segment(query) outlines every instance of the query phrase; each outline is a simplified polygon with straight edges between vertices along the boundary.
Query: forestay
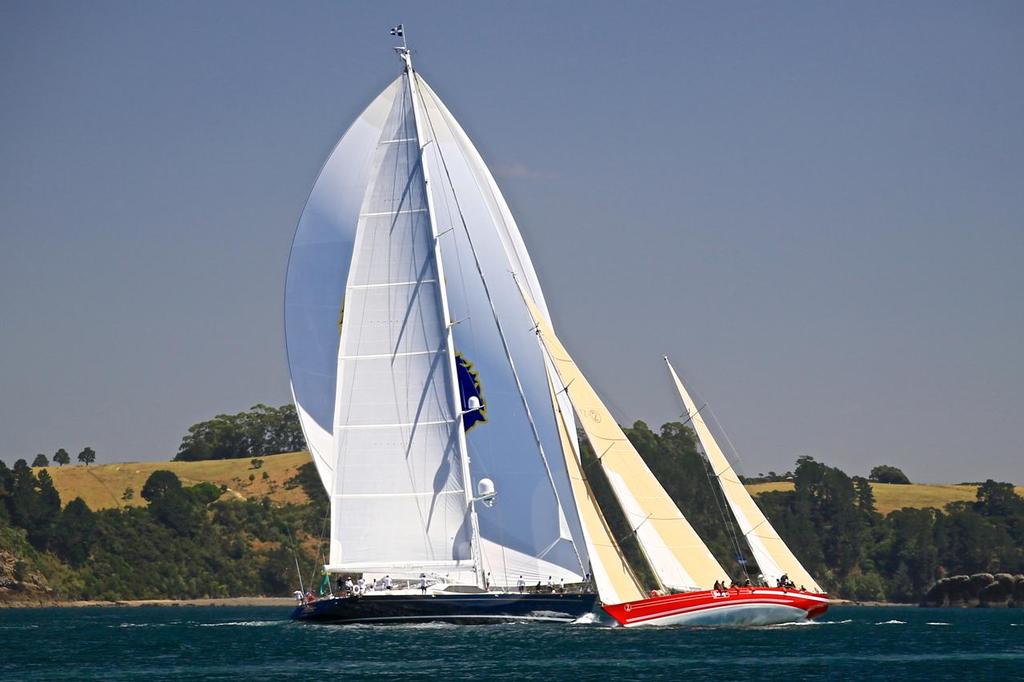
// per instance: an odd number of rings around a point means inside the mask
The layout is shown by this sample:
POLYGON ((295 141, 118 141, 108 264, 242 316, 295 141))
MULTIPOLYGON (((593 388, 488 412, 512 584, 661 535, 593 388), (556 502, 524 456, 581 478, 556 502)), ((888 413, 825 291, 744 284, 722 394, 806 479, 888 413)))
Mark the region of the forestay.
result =
POLYGON ((749 494, 721 449, 695 403, 666 356, 667 366, 687 412, 690 421, 712 468, 715 477, 762 574, 770 585, 774 585, 784 573, 794 582, 814 592, 822 591, 816 582, 792 553, 749 494))

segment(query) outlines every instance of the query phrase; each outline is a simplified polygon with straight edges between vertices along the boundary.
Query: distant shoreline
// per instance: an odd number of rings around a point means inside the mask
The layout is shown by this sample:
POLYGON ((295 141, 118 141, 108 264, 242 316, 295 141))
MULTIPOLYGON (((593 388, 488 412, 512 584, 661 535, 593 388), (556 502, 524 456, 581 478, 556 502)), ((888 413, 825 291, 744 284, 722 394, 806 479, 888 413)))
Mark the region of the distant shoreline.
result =
POLYGON ((0 609, 7 608, 76 608, 99 607, 202 607, 263 606, 291 607, 296 603, 294 597, 236 597, 230 598, 183 599, 160 599, 105 601, 82 600, 68 601, 50 600, 0 601, 0 609))
MULTIPOLYGON (((52 600, 0 601, 0 608, 62 608, 117 607, 274 607, 291 607, 295 605, 294 597, 235 597, 229 598, 122 600, 116 601, 86 600, 62 601, 52 600)), ((830 605, 835 606, 879 607, 911 607, 917 604, 871 601, 854 601, 839 599, 830 599, 830 605)))

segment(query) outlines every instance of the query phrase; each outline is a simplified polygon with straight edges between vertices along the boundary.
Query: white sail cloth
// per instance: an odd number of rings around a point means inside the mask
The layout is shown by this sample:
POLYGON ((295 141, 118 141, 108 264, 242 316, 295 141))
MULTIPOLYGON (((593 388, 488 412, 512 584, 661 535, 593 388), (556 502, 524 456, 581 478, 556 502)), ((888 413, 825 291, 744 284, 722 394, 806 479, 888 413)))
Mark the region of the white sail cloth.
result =
POLYGON ((331 547, 330 565, 340 570, 392 565, 445 566, 472 559, 457 437, 459 416, 455 412, 446 345, 447 328, 441 309, 441 287, 434 259, 434 237, 429 217, 412 101, 408 88, 399 88, 375 151, 359 217, 345 296, 338 361, 334 432, 337 456, 332 496, 331 547))
MULTIPOLYGON (((475 480, 487 476, 498 486, 498 505, 477 508, 481 538, 525 556, 532 556, 572 572, 577 580, 587 572, 586 547, 572 538, 582 538, 568 477, 561 459, 562 443, 555 423, 543 356, 531 331, 531 319, 523 308, 518 287, 508 275, 509 271, 525 273, 522 281, 543 297, 522 238, 494 180, 464 131, 427 83, 417 75, 428 141, 423 153, 429 172, 447 282, 447 292, 452 318, 460 322, 453 329, 456 348, 472 363, 480 378, 487 419, 467 433, 471 470, 475 480), (520 378, 521 395, 511 368, 513 364, 520 378), (541 446, 531 429, 531 419, 541 446), (531 407, 527 415, 523 400, 531 407)), ((500 560, 492 571, 491 584, 514 585, 524 569, 506 569, 511 562, 500 560)), ((551 571, 538 565, 535 572, 551 571)))
MULTIPOLYGON (((398 427, 387 434, 388 442, 439 452, 433 463, 458 455, 456 444, 441 439, 445 423, 454 417, 435 396, 418 406, 416 418, 410 418, 408 407, 388 401, 395 396, 371 389, 386 378, 407 386, 429 382, 441 391, 433 366, 425 363, 434 334, 425 318, 438 318, 427 308, 429 277, 392 258, 390 265, 406 270, 416 296, 402 290, 397 272, 388 271, 386 289, 366 279, 363 290, 349 289, 342 314, 347 282, 356 285, 356 229, 375 231, 388 217, 360 215, 386 212, 361 207, 369 185, 378 183, 378 141, 400 139, 388 119, 397 101, 410 96, 405 74, 390 84, 359 117, 335 148, 318 178, 298 226, 288 266, 285 303, 286 336, 293 394, 309 449, 327 491, 341 495, 333 519, 343 536, 332 542, 332 565, 340 554, 345 565, 372 562, 385 573, 409 557, 377 552, 370 545, 372 536, 410 532, 400 544, 411 543, 424 527, 436 531, 437 516, 412 523, 397 520, 424 510, 412 500, 429 497, 436 503, 429 514, 439 514, 446 505, 464 504, 463 482, 445 473, 444 482, 423 487, 424 467, 414 472, 400 495, 395 481, 371 481, 373 476, 408 475, 404 469, 394 470, 398 449, 378 460, 338 457, 339 453, 379 447, 385 424, 418 424, 415 435, 398 427), (351 330, 368 310, 378 311, 377 326, 339 344, 339 326, 351 330), (391 336, 394 311, 409 304, 411 326, 399 337, 391 336), (374 513, 375 497, 386 491, 392 498, 374 513), (396 527, 378 525, 385 508, 396 527), (424 353, 376 359, 365 356, 393 353, 424 353)), ((520 574, 580 579, 587 563, 578 523, 564 466, 551 466, 549 477, 534 440, 481 290, 479 276, 473 272, 461 224, 453 224, 457 197, 491 282, 505 281, 511 269, 531 291, 546 317, 543 295, 519 231, 489 171, 460 126, 429 87, 418 78, 421 135, 432 195, 437 215, 448 223, 437 224, 451 310, 456 350, 466 356, 480 376, 488 420, 467 434, 472 479, 491 478, 499 490, 495 508, 479 507, 483 568, 492 572, 492 584, 515 584, 520 574)), ((506 323, 510 349, 549 461, 559 461, 561 445, 553 419, 543 362, 516 300, 497 287, 494 304, 499 317, 515 312, 506 323)), ((463 545, 471 539, 470 529, 460 524, 449 548, 428 539, 421 556, 446 556, 465 571, 463 545)), ((409 213, 400 218, 402 225, 418 226, 421 216, 409 213)), ((449 535, 457 509, 453 505, 442 524, 449 535)), ((422 241, 410 240, 403 248, 422 247, 422 241)))
POLYGON ((338 325, 359 214, 370 169, 370 157, 376 147, 402 81, 398 77, 360 115, 340 140, 324 165, 310 194, 297 227, 290 252, 285 287, 285 333, 291 388, 307 445, 325 489, 329 492, 333 489, 335 447, 333 435, 339 331, 338 325))

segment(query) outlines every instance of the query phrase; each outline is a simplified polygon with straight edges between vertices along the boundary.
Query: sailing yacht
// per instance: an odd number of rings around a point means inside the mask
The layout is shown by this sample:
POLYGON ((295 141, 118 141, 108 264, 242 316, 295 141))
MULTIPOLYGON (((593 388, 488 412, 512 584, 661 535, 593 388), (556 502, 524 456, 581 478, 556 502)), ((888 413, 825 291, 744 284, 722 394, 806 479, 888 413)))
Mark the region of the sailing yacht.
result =
POLYGON ((571 621, 594 611, 597 602, 620 625, 777 623, 820 615, 829 599, 791 553, 739 481, 674 370, 668 367, 719 486, 766 581, 780 586, 715 589, 728 575, 645 463, 556 336, 541 288, 517 225, 488 168, 458 122, 416 69, 399 25, 401 72, 367 107, 338 142, 318 176, 296 229, 286 275, 285 332, 292 393, 308 448, 330 500, 330 543, 323 574, 362 579, 338 595, 310 598, 293 610, 294 620, 337 623, 571 621), (653 593, 645 590, 607 524, 582 463, 577 425, 583 430, 658 584, 653 593))
POLYGON ((309 450, 330 500, 330 542, 324 575, 362 579, 363 584, 379 586, 311 600, 296 607, 293 619, 338 623, 435 621, 474 623, 516 620, 570 621, 593 611, 597 597, 588 586, 589 562, 563 458, 564 437, 552 411, 547 370, 512 271, 529 290, 540 314, 547 319, 543 293, 515 222, 491 174, 461 126, 414 67, 403 33, 399 28, 401 72, 360 115, 336 145, 320 173, 296 228, 286 276, 285 334, 293 397, 309 450))
POLYGON ((587 538, 595 581, 602 601, 602 608, 622 626, 685 625, 757 625, 783 623, 817 617, 827 611, 829 598, 791 552, 743 486, 666 356, 666 363, 716 479, 762 574, 761 584, 731 587, 727 574, 642 459, 533 302, 525 288, 521 293, 534 321, 536 333, 553 373, 552 394, 567 394, 589 442, 651 570, 658 580, 658 587, 647 596, 611 534, 579 465, 568 462, 583 530, 587 538))

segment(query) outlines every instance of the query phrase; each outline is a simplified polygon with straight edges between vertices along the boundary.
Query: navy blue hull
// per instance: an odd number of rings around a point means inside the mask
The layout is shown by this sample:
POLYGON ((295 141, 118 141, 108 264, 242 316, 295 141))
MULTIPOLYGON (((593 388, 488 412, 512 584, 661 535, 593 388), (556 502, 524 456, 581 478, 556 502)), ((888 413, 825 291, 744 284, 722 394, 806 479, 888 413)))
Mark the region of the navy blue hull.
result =
POLYGON ((596 595, 590 594, 461 594, 411 595, 375 594, 366 596, 320 600, 297 607, 290 616, 293 620, 322 623, 402 623, 445 622, 465 624, 495 623, 525 620, 563 622, 569 622, 594 611, 596 595))

